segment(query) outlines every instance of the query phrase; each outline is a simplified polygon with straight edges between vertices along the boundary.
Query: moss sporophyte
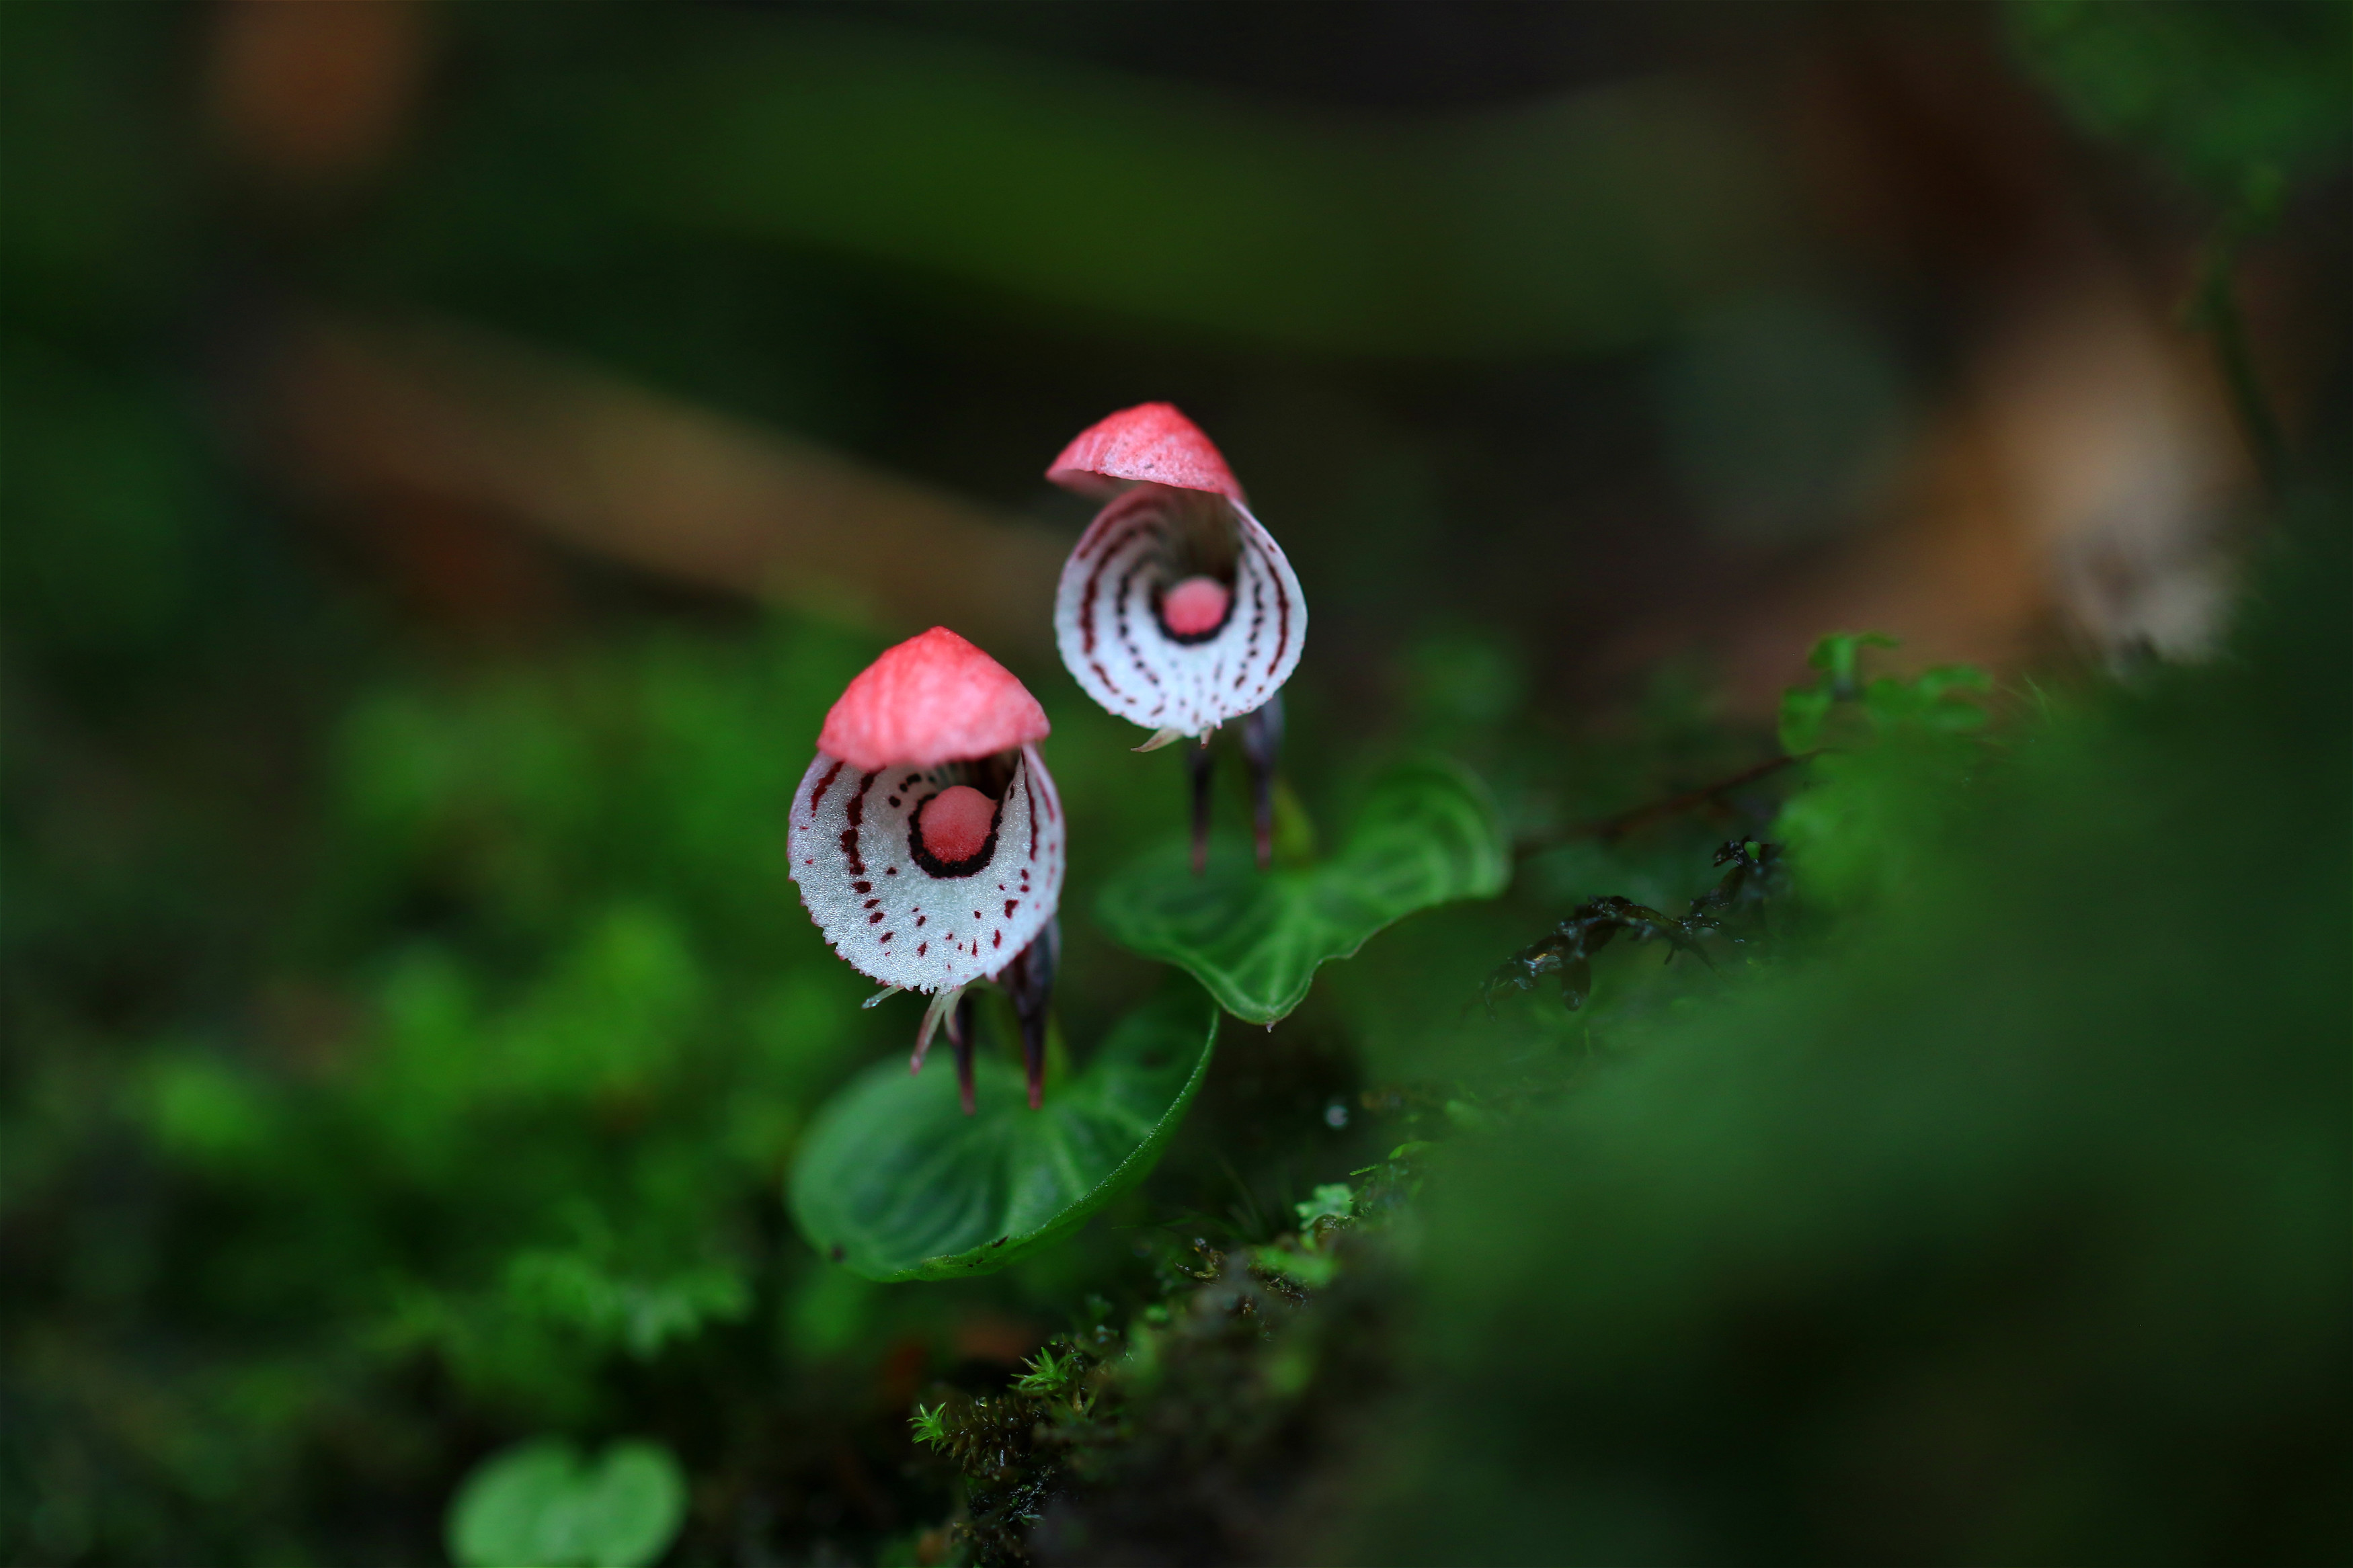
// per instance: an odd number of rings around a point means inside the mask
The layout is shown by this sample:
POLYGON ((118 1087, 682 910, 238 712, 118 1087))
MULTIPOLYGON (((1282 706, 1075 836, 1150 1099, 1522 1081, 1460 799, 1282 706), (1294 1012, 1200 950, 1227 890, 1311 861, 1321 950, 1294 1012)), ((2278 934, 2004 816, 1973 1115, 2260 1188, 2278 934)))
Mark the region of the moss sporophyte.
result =
POLYGON ((792 873, 805 904, 838 955, 887 987, 868 1004, 903 989, 931 994, 910 1065, 919 1071, 934 1032, 944 1024, 955 1051, 963 1109, 973 1111, 973 1030, 964 994, 975 981, 996 979, 1011 996, 1021 1031, 1030 1107, 1041 1104, 1047 1014, 1059 942, 1055 919, 1066 863, 1065 820, 1038 745, 1050 729, 1042 708, 1018 680, 984 651, 942 626, 892 647, 851 681, 828 713, 792 806, 789 837, 792 873))
POLYGON ((1112 415, 1075 437, 1047 471, 1051 482, 1105 502, 1064 565, 1055 604, 1057 644, 1080 687, 1108 710, 1155 731, 1140 752, 1187 738, 1202 742, 1193 751, 1195 870, 1207 854, 1210 733, 1229 719, 1242 720, 1242 749, 1251 775, 1260 866, 1271 863, 1273 773, 1282 730, 1280 689, 1299 663, 1308 620, 1303 593, 1284 552, 1255 518, 1223 457, 1199 428, 1171 405, 1152 402, 1112 415))

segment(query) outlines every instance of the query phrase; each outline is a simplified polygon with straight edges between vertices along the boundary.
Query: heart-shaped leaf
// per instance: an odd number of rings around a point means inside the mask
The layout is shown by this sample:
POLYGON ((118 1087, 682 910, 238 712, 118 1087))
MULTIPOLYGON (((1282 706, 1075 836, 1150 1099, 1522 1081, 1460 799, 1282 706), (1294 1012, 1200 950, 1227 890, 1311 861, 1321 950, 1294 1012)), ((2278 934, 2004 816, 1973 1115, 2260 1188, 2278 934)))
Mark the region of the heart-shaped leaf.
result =
POLYGON ((478 1465, 460 1488, 448 1510, 446 1542, 454 1561, 467 1568, 644 1568, 665 1552, 684 1521, 685 1480, 676 1459, 660 1446, 642 1441, 617 1442, 590 1465, 571 1443, 543 1437, 506 1447, 478 1465))
POLYGON ((936 1049, 920 1075, 894 1061, 880 1064, 851 1082, 820 1111, 803 1145, 791 1179, 791 1208, 804 1235, 818 1251, 866 1278, 887 1281, 948 1279, 991 1272, 1060 1238, 1150 1172, 1208 1071, 1218 1014, 1197 988, 1179 982, 1121 1021, 1082 1069, 1066 1079, 1049 1079, 1042 1110, 1029 1110, 1021 1073, 999 1056, 984 1051, 976 1064, 976 1115, 962 1114, 950 1052, 936 1049))
POLYGON ((1394 769, 1377 782, 1339 854, 1310 867, 1260 873, 1247 850, 1233 843, 1214 843, 1205 875, 1193 876, 1187 845, 1172 842, 1116 876, 1099 897, 1097 917, 1116 941, 1146 956, 1182 965, 1195 975, 1229 1012, 1252 1023, 1272 1023, 1302 1003, 1321 963, 1351 956, 1376 932, 1410 913, 1450 900, 1495 896, 1510 879, 1510 856, 1500 819, 1483 786, 1463 770, 1443 763, 1419 763, 1394 769))

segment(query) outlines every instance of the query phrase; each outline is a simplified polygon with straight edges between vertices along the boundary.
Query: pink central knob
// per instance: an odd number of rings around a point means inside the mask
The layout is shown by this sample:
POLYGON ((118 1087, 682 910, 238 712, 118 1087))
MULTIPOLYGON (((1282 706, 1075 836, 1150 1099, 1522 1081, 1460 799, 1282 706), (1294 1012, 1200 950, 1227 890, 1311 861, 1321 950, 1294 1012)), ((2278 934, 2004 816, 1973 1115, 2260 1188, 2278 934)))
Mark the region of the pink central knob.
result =
POLYGON ((1161 616, 1169 632, 1178 637, 1196 636, 1214 630, 1224 619, 1230 598, 1230 591, 1216 578, 1198 574, 1180 581, 1166 591, 1161 602, 1161 616))
POLYGON ((953 864, 967 860, 979 853, 989 834, 996 809, 995 802, 976 788, 961 784, 948 787, 924 804, 917 820, 923 848, 938 861, 953 864))

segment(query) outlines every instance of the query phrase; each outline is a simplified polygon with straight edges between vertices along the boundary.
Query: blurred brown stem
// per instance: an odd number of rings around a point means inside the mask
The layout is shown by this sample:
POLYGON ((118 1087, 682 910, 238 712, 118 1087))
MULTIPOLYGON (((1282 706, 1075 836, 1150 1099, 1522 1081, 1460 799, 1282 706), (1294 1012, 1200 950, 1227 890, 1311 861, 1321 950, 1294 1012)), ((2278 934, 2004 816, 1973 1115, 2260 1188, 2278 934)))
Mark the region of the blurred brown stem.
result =
POLYGON ((1009 658, 1050 658, 1051 595, 1067 542, 1042 528, 786 434, 671 398, 485 332, 431 321, 375 322, 317 314, 298 323, 262 387, 264 424, 285 473, 325 510, 381 513, 400 528, 424 505, 504 522, 559 545, 669 580, 755 599, 896 635, 948 623, 1009 658))
POLYGON ((1515 847, 1515 856, 1523 858, 1577 838, 1592 837, 1609 841, 1638 827, 1708 804, 1723 795, 1819 753, 1810 752, 1776 757, 1711 784, 1611 816, 1525 837, 1515 847))

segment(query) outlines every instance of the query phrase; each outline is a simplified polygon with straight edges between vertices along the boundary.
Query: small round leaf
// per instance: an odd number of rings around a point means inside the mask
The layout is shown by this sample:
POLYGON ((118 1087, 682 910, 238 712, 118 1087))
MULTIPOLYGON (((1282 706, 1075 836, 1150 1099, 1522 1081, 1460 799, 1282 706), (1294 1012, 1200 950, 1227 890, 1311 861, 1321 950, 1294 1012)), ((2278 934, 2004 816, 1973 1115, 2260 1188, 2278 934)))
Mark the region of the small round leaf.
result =
POLYGON ((557 1438, 538 1438, 512 1446, 482 1460, 462 1484, 448 1510, 446 1542, 453 1560, 466 1568, 647 1568, 666 1552, 683 1521, 687 1489, 681 1467, 666 1448, 646 1441, 617 1442, 589 1464, 572 1444, 557 1438))

